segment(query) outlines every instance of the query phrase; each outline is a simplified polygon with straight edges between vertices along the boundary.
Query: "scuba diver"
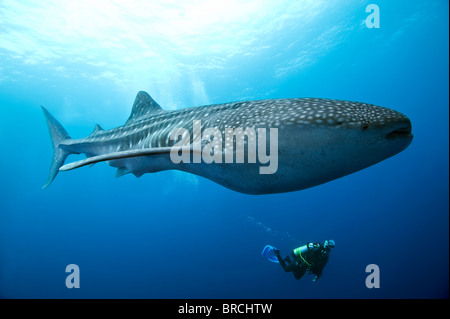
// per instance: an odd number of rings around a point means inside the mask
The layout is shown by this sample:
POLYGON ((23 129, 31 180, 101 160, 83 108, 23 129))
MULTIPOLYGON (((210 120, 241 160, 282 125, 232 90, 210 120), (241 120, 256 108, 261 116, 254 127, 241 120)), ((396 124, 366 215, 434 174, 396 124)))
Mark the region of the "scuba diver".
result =
MULTIPOLYGON (((277 260, 286 272, 292 272, 297 280, 303 277, 303 276, 307 270, 309 274, 314 274, 315 276, 313 280, 314 282, 321 277, 324 268, 328 261, 330 250, 335 246, 335 242, 332 240, 326 240, 324 244, 316 243, 308 243, 291 251, 291 256, 287 256, 283 259, 280 254, 279 250, 274 247, 267 245, 268 249, 265 248, 265 256, 271 250, 275 255, 277 260)), ((277 262, 274 258, 269 260, 277 262)))

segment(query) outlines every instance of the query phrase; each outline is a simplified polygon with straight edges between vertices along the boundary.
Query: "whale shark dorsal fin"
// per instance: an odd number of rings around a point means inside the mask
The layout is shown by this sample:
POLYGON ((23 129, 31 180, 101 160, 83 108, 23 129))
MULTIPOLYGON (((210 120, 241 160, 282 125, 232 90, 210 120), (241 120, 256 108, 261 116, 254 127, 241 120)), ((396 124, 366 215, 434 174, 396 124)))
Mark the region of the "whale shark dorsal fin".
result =
POLYGON ((126 123, 132 122, 144 117, 158 114, 164 111, 157 102, 154 101, 148 93, 144 91, 140 91, 137 95, 133 105, 131 114, 126 123))

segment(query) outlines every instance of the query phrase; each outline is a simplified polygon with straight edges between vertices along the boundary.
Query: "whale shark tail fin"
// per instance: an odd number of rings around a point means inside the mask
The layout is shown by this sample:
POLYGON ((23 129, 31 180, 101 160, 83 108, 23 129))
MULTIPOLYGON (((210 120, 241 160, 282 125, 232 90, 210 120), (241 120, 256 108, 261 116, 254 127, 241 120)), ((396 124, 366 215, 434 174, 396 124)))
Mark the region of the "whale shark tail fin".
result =
POLYGON ((59 172, 59 168, 63 165, 65 160, 69 154, 73 153, 61 146, 61 142, 65 140, 72 139, 60 123, 42 106, 41 107, 47 121, 48 126, 51 137, 53 148, 53 158, 47 182, 43 187, 43 189, 49 186, 59 172))

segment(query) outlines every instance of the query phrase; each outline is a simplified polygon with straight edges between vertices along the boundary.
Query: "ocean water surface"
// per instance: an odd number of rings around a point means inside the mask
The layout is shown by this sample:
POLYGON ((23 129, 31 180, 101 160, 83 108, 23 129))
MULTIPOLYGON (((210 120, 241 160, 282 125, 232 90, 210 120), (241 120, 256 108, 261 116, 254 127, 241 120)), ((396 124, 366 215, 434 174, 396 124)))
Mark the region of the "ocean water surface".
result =
MULTIPOLYGON (((28 1, 0 0, 0 167, 0 297, 10 298, 449 298, 449 67, 448 1, 326 0, 269 1, 265 0, 115 1, 28 1), (312 97, 358 101, 393 108, 411 118, 414 140, 406 150, 378 164, 334 181, 299 192, 256 196, 234 192, 201 177, 175 171, 115 178, 115 170, 104 163, 59 174, 51 186, 43 190, 52 158, 51 140, 40 105, 45 106, 75 139, 89 135, 98 122, 105 130, 125 124, 137 91, 146 90, 164 109, 173 110, 194 106, 257 99, 312 97), (309 241, 322 242, 328 238, 337 241, 322 277, 315 283, 306 274, 300 281, 260 256, 265 244, 275 245, 284 254, 309 241), (80 270, 80 288, 68 289, 65 284, 68 264, 77 264, 80 270), (366 267, 374 263, 380 268, 380 288, 366 288, 366 267), (380 28, 367 28, 368 4, 379 6, 380 28)), ((81 159, 80 155, 71 155, 67 161, 81 159)))

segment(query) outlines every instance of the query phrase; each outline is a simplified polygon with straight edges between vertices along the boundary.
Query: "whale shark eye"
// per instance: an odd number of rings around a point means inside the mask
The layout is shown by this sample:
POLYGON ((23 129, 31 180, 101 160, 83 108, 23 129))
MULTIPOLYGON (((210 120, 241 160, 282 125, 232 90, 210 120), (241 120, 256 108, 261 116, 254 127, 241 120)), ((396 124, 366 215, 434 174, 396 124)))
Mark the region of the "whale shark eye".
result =
POLYGON ((363 131, 368 130, 369 126, 368 124, 362 124, 361 128, 363 131))

